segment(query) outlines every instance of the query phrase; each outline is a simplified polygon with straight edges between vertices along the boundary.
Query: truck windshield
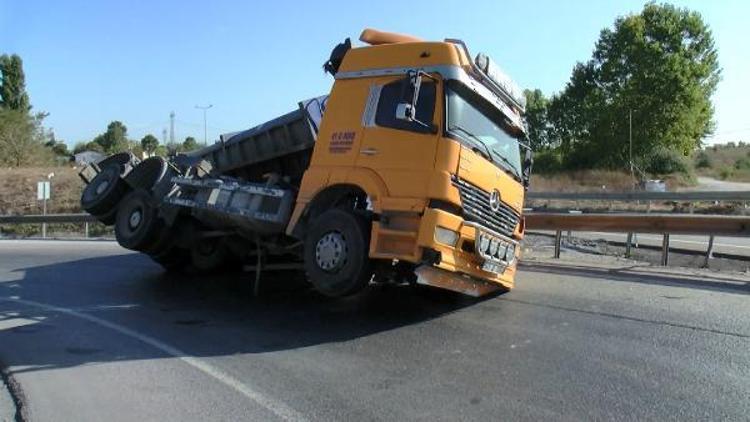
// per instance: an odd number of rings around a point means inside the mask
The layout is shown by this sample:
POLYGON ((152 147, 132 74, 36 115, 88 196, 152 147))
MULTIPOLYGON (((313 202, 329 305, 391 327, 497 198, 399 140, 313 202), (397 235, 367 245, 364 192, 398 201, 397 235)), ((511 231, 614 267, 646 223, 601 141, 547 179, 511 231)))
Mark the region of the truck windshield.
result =
POLYGON ((446 126, 448 133, 472 145, 472 149, 486 156, 498 166, 520 181, 521 178, 521 160, 519 143, 517 138, 509 132, 501 112, 478 98, 473 99, 471 94, 462 94, 460 90, 447 87, 446 92, 447 100, 446 126))

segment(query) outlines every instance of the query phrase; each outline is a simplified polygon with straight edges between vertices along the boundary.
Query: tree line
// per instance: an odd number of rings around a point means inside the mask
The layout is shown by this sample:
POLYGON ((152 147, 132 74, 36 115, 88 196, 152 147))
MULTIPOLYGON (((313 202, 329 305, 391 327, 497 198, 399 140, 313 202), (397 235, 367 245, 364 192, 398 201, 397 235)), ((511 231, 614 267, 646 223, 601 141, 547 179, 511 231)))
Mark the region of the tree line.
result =
POLYGON ((161 144, 156 136, 149 134, 145 135, 140 141, 129 139, 126 125, 119 121, 113 121, 108 124, 106 131, 96 136, 92 141, 86 142, 80 142, 76 144, 73 150, 73 155, 85 151, 92 151, 109 154, 127 151, 132 152, 138 156, 149 155, 147 156, 159 155, 164 156, 184 152, 192 151, 201 147, 193 136, 186 137, 182 143, 171 143, 161 144))
POLYGON ((109 154, 125 151, 130 151, 142 157, 144 151, 149 155, 166 155, 198 149, 200 146, 194 137, 188 135, 182 143, 161 145, 155 136, 148 134, 139 141, 129 139, 126 126, 120 121, 112 121, 105 131, 89 142, 79 142, 71 152, 64 141, 57 140, 53 131, 44 128, 43 123, 48 114, 44 112, 32 113, 32 106, 27 92, 22 58, 16 54, 11 55, 3 54, 0 58, 0 165, 14 167, 68 163, 72 154, 88 150, 109 154))
POLYGON ((526 91, 527 107, 527 121, 532 148, 537 151, 535 168, 542 172, 596 168, 627 169, 631 166, 631 138, 633 165, 646 172, 660 174, 684 171, 687 157, 702 147, 702 140, 714 131, 712 96, 720 79, 721 71, 711 31, 697 12, 667 4, 647 3, 641 12, 616 19, 613 27, 602 29, 591 58, 586 62, 576 64, 569 80, 562 91, 548 98, 538 89, 526 91))

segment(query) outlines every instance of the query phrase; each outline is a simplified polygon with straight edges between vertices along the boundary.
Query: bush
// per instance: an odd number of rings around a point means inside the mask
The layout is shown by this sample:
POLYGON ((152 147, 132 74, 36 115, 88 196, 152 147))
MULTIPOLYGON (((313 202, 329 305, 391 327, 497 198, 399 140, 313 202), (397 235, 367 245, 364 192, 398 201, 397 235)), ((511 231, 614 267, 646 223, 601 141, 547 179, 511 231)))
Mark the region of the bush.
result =
POLYGON ((702 151, 696 155, 695 160, 695 167, 700 169, 711 168, 712 166, 712 162, 709 156, 706 152, 702 151))
POLYGON ((734 169, 731 167, 726 166, 722 168, 721 168, 719 172, 719 176, 721 180, 725 180, 730 178, 732 177, 734 173, 734 169))
POLYGON ((737 159, 734 164, 734 168, 738 170, 750 170, 750 158, 746 157, 742 157, 742 158, 737 159))
POLYGON ((643 164, 643 169, 650 173, 658 175, 664 175, 677 173, 684 174, 690 174, 690 166, 685 156, 677 151, 665 148, 658 148, 647 158, 643 164))
POLYGON ((562 171, 562 160, 560 154, 553 150, 546 150, 544 151, 536 152, 534 155, 534 163, 532 172, 542 174, 556 173, 562 171))

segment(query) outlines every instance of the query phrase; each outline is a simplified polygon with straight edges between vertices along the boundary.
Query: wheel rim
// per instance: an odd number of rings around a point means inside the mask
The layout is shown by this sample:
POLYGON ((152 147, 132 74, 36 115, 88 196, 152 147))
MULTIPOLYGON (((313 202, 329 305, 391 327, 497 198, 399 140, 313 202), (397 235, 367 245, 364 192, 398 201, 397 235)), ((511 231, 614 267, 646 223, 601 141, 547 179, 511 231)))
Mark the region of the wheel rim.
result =
POLYGON ((110 184, 108 180, 104 180, 98 184, 95 191, 97 195, 101 195, 106 191, 110 184))
POLYGON ((140 224, 142 220, 142 211, 139 207, 131 212, 128 222, 131 230, 135 230, 140 224))
POLYGON ((341 233, 337 232, 328 232, 320 238, 316 245, 316 264, 323 270, 329 272, 334 272, 340 269, 347 260, 348 248, 345 240, 341 233))

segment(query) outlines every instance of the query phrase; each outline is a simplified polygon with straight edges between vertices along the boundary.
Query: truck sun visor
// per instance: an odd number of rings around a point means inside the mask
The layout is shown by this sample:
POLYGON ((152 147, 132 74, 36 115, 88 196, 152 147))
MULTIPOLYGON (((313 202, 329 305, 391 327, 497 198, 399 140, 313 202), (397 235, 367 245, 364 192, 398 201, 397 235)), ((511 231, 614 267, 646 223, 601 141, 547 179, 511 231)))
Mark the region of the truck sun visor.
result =
POLYGON ((475 62, 478 68, 491 80, 496 84, 524 110, 526 106, 526 100, 522 89, 488 56, 480 52, 476 57, 475 62))

